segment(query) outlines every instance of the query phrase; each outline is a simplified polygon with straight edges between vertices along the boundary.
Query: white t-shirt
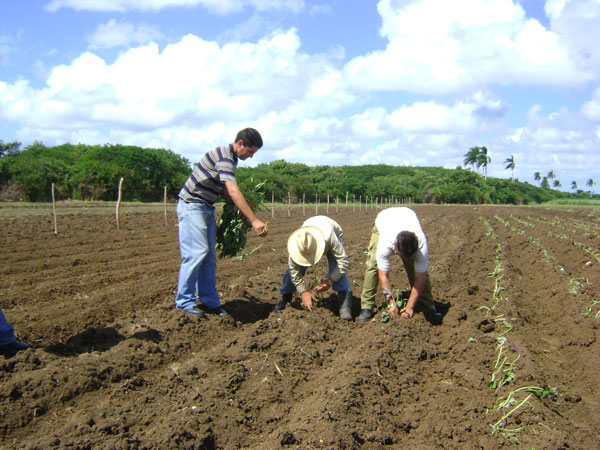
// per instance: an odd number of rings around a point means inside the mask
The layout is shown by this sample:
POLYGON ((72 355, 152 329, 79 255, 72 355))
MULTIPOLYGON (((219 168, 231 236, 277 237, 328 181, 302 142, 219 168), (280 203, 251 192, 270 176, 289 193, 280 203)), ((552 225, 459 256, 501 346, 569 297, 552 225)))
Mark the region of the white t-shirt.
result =
POLYGON ((398 234, 403 231, 413 232, 416 236, 418 240, 418 249, 414 260, 415 272, 426 272, 428 267, 428 251, 427 240, 416 214, 413 210, 405 207, 394 207, 383 210, 376 217, 375 224, 380 234, 377 247, 376 256, 378 269, 386 272, 390 272, 390 259, 394 252, 394 245, 398 234))

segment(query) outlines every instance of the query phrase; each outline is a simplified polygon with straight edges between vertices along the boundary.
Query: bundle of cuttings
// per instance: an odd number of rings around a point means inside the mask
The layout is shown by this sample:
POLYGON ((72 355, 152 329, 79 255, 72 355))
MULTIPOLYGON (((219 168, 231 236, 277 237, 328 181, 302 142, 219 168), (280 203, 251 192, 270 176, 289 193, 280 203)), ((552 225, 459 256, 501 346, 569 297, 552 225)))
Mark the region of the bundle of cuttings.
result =
MULTIPOLYGON (((243 250, 246 245, 248 231, 253 227, 230 198, 227 198, 223 207, 223 211, 218 222, 216 242, 216 248, 220 252, 218 257, 223 258, 227 256, 236 257, 242 260, 256 251, 262 246, 262 244, 248 253, 243 253, 243 250)), ((250 206, 253 212, 263 208, 264 200, 264 194, 261 190, 266 180, 255 185, 251 178, 249 185, 243 189, 244 195, 250 206)))

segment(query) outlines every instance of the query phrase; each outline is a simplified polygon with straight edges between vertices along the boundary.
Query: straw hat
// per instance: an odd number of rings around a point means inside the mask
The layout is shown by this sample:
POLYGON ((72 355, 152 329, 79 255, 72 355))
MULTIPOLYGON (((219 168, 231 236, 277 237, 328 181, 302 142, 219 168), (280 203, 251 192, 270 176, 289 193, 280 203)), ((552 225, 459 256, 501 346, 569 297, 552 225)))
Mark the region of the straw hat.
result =
POLYGON ((293 231, 288 240, 287 246, 289 255, 294 262, 299 265, 308 267, 317 263, 323 255, 325 247, 325 240, 323 234, 319 228, 312 226, 305 226, 293 231))

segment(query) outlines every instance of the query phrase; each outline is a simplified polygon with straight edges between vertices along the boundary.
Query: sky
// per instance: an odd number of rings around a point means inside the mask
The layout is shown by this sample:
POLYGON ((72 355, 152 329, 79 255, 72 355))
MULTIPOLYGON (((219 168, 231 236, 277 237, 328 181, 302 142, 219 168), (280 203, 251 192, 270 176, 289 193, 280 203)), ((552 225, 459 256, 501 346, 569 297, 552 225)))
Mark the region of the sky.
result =
POLYGON ((65 143, 133 145, 171 150, 193 162, 215 146, 232 142, 238 130, 250 126, 261 132, 265 146, 251 159, 239 164, 250 167, 280 159, 312 165, 348 165, 381 164, 457 168, 471 147, 485 145, 491 158, 487 175, 510 179, 505 160, 514 158, 514 178, 536 184, 534 173, 554 172, 565 191, 570 191, 573 182, 586 191, 589 178, 600 184, 600 44, 600 0, 137 0, 0 0, 0 141, 21 142, 24 147, 38 140, 49 146, 65 143))

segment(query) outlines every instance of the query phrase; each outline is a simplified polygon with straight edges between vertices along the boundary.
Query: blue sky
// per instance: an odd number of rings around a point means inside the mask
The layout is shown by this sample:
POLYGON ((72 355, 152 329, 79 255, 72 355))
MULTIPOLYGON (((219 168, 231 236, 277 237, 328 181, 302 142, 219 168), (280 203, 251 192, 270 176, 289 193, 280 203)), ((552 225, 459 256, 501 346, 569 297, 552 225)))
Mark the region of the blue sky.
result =
POLYGON ((504 161, 512 155, 516 163, 515 178, 533 183, 533 173, 554 171, 566 191, 574 180, 585 191, 588 178, 600 183, 600 26, 600 0, 384 0, 370 2, 362 0, 33 0, 0 2, 0 140, 27 145, 37 140, 51 146, 65 142, 94 144, 117 143, 170 149, 194 162, 209 148, 231 141, 239 129, 251 125, 262 133, 265 145, 247 165, 281 159, 309 164, 383 164, 457 167, 470 147, 487 146, 491 159, 488 175, 509 178, 504 161))

